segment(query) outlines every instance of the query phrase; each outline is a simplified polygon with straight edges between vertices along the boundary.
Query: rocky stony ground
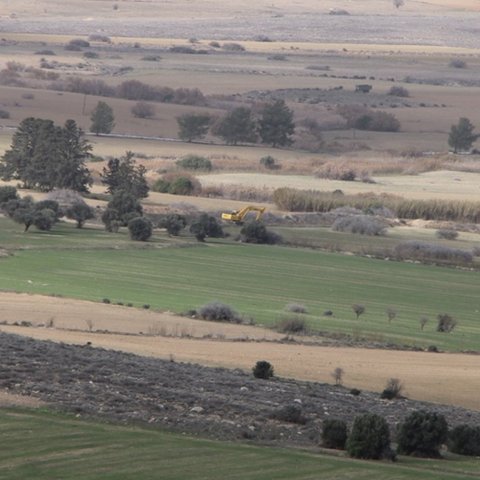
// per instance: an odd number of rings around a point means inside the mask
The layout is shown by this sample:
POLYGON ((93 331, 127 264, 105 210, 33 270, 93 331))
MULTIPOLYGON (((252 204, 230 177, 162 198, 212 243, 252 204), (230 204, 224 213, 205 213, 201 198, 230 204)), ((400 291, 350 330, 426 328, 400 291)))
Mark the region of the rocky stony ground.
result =
POLYGON ((309 446, 318 445, 322 421, 328 418, 342 418, 350 422, 360 413, 373 412, 383 415, 389 422, 393 434, 396 425, 408 413, 417 409, 426 409, 444 414, 450 425, 465 423, 480 425, 480 412, 402 399, 391 401, 381 400, 377 393, 363 392, 356 397, 347 389, 324 384, 281 379, 260 380, 243 371, 204 367, 199 365, 171 362, 85 346, 74 346, 34 340, 19 336, 0 333, 0 388, 15 393, 36 397, 47 402, 54 408, 75 413, 83 417, 105 418, 116 421, 154 424, 172 430, 222 439, 249 439, 267 443, 309 446))

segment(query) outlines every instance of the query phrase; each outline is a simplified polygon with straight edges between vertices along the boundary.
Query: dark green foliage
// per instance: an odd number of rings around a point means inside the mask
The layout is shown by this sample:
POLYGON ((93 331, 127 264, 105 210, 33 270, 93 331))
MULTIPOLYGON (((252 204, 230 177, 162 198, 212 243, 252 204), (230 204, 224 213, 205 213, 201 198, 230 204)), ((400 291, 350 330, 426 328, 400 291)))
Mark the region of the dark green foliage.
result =
POLYGON ((242 228, 240 232, 241 238, 242 241, 247 243, 266 244, 276 244, 281 242, 281 237, 275 233, 267 230, 266 226, 262 223, 258 221, 252 221, 245 224, 242 228))
POLYGON ((187 224, 185 216, 176 213, 172 213, 165 216, 163 220, 160 222, 159 226, 166 229, 169 234, 175 236, 179 235, 180 231, 185 228, 186 224, 187 224))
POLYGON ((102 216, 102 221, 105 225, 107 231, 117 231, 119 226, 126 226, 131 219, 142 215, 143 211, 142 207, 137 198, 128 192, 125 192, 119 189, 113 196, 107 206, 107 208, 102 216))
POLYGON ((456 125, 452 125, 451 128, 448 139, 448 143, 455 153, 459 151, 468 151, 471 147, 474 142, 479 138, 479 135, 473 133, 475 127, 468 118, 461 117, 456 125))
POLYGON ((293 111, 289 109, 283 100, 278 100, 273 103, 265 105, 261 113, 261 117, 259 121, 259 127, 258 132, 260 136, 262 143, 272 145, 273 147, 280 146, 288 146, 293 142, 291 138, 295 130, 295 125, 293 121, 293 111))
POLYGON ((296 424, 300 424, 302 425, 306 423, 307 418, 303 415, 301 406, 297 404, 290 404, 292 405, 287 405, 278 409, 272 414, 272 418, 284 422, 292 423, 296 424))
POLYGON ((114 117, 113 110, 108 104, 100 100, 97 105, 93 111, 91 115, 91 125, 90 130, 94 133, 98 135, 102 133, 105 134, 111 133, 115 125, 114 121, 114 117))
POLYGON ((33 223, 36 228, 40 230, 47 231, 51 229, 54 224, 56 220, 56 212, 48 208, 45 208, 34 211, 33 218, 33 223))
POLYGON ((24 225, 26 233, 32 224, 41 230, 50 230, 54 224, 59 219, 62 214, 56 201, 46 200, 36 203, 29 196, 22 198, 12 199, 2 205, 2 209, 6 215, 16 222, 24 225))
POLYGON ((457 324, 457 320, 450 315, 445 313, 441 314, 438 314, 437 319, 438 320, 437 327, 437 332, 449 333, 453 331, 457 324))
POLYGON ((145 177, 146 173, 146 168, 142 165, 136 165, 133 152, 127 151, 123 157, 113 159, 109 160, 107 166, 103 168, 103 172, 101 175, 101 181, 107 188, 108 192, 114 194, 119 191, 127 192, 136 198, 144 198, 148 196, 149 188, 145 177))
POLYGON ((253 374, 255 378, 264 379, 269 379, 274 376, 274 369, 272 365, 267 361, 261 360, 263 361, 257 361, 255 365, 252 369, 253 374))
POLYGON ((102 303, 106 304, 110 304, 111 303, 110 299, 106 298, 103 298, 102 301, 102 303))
POLYGON ((475 456, 480 456, 480 426, 472 426, 463 424, 457 426, 450 431, 448 437, 448 447, 451 452, 462 455, 475 456))
POLYGON ((359 396, 361 394, 361 390, 360 390, 356 388, 352 388, 349 393, 354 396, 359 396))
POLYGON ((236 145, 240 142, 255 142, 257 137, 256 132, 256 126, 252 117, 252 113, 250 109, 245 107, 237 107, 231 111, 218 122, 214 129, 214 134, 222 138, 228 145, 236 145))
POLYGON ((168 189, 168 193, 179 195, 190 195, 194 192, 195 188, 194 184, 190 178, 186 176, 179 176, 173 180, 170 184, 168 189))
POLYGON ((185 114, 177 118, 177 122, 179 127, 179 130, 178 134, 181 139, 190 142, 193 140, 202 138, 208 133, 212 119, 211 119, 210 115, 204 114, 185 114))
POLYGON ((163 193, 168 193, 168 191, 170 187, 170 182, 163 178, 159 178, 161 179, 156 180, 152 187, 152 190, 156 192, 163 193))
POLYGON ((0 186, 0 206, 4 203, 8 202, 9 200, 13 200, 18 199, 18 195, 17 190, 15 187, 11 186, 0 186))
POLYGON ((67 120, 64 127, 55 126, 51 120, 47 120, 35 118, 27 118, 21 122, 12 139, 11 148, 5 152, 0 165, 0 174, 4 180, 16 179, 21 181, 24 188, 33 188, 48 192, 54 188, 66 188, 86 193, 93 180, 85 166, 85 160, 90 156, 91 146, 85 139, 82 131, 73 120, 67 120))
POLYGON ((216 218, 205 213, 200 215, 196 221, 190 226, 190 232, 195 236, 198 241, 204 241, 206 237, 220 238, 224 236, 223 230, 221 226, 218 222, 216 218))
POLYGON ((443 443, 447 440, 448 427, 444 416, 435 412, 420 411, 416 411, 407 416, 404 421, 400 426, 397 437, 398 447, 398 452, 402 454, 423 457, 431 457, 436 458, 440 456, 439 449, 443 443))
POLYGON ((181 168, 189 170, 200 170, 211 171, 212 167, 212 164, 210 160, 204 157, 197 155, 188 155, 177 161, 176 160, 176 165, 181 168))
POLYGON ((269 155, 267 156, 265 156, 260 159, 260 165, 268 169, 275 169, 279 166, 276 163, 275 158, 269 155))
POLYGON ((147 219, 143 217, 135 217, 128 222, 128 229, 132 240, 142 241, 146 241, 152 236, 153 230, 152 223, 147 219))
POLYGON ((370 413, 366 413, 355 418, 350 435, 347 439, 346 448, 350 456, 355 458, 372 459, 379 459, 384 457, 390 450, 390 434, 387 422, 382 416, 370 413))
POLYGON ((85 222, 86 221, 95 217, 95 213, 93 208, 89 206, 84 202, 75 202, 66 210, 66 214, 67 218, 77 221, 77 228, 82 228, 85 222))
POLYGON ((10 113, 6 110, 0 109, 0 119, 6 119, 10 118, 10 113))
POLYGON ((346 445, 347 437, 347 426, 345 421, 337 419, 327 419, 323 421, 322 430, 322 445, 327 448, 344 450, 346 445))

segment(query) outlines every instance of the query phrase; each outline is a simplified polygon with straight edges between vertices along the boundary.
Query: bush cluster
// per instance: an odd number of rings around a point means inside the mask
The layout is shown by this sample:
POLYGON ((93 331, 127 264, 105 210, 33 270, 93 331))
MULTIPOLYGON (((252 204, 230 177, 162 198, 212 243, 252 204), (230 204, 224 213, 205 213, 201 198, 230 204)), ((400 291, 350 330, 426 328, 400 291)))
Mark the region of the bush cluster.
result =
POLYGON ((242 319, 240 315, 230 306, 220 302, 214 301, 200 307, 197 311, 200 318, 211 321, 224 322, 237 323, 241 323, 242 319))
POLYGON ((322 428, 322 443, 324 447, 334 449, 344 450, 346 445, 347 437, 347 425, 345 421, 337 419, 327 419, 323 421, 322 428))
POLYGON ((365 215, 354 215, 350 216, 338 217, 334 222, 332 226, 333 230, 338 231, 373 236, 384 235, 386 228, 383 222, 371 216, 365 215))
POLYGON ((212 171, 212 162, 208 159, 199 155, 195 155, 191 154, 186 156, 181 159, 176 161, 176 165, 181 168, 189 170, 199 170, 212 171))
POLYGON ((306 418, 303 414, 301 406, 296 404, 291 404, 278 409, 272 414, 272 418, 284 422, 292 423, 297 424, 306 424, 306 418))
POLYGON ((274 232, 268 231, 264 224, 258 221, 252 221, 245 224, 240 231, 240 235, 241 241, 248 243, 265 244, 276 244, 281 243, 281 237, 274 232))
POLYGON ((116 86, 113 86, 100 79, 91 79, 79 77, 72 77, 62 81, 56 82, 52 87, 56 90, 92 95, 123 98, 128 100, 145 101, 153 101, 186 105, 205 105, 206 101, 205 97, 199 89, 180 88, 174 89, 170 87, 154 86, 147 84, 137 80, 127 80, 116 86))
POLYGON ((406 259, 430 262, 436 262, 456 264, 471 264, 473 261, 473 256, 471 252, 458 249, 415 240, 409 240, 398 244, 394 250, 395 255, 400 259, 406 259))
POLYGON ((307 324, 304 318, 296 317, 289 318, 285 318, 277 322, 276 327, 277 330, 283 333, 294 334, 304 334, 307 330, 307 324))
POLYGON ((165 175, 154 183, 152 187, 153 192, 168 193, 178 195, 198 195, 201 191, 201 184, 195 177, 186 173, 170 173, 165 175))
POLYGON ((436 231, 436 237, 440 239, 455 240, 458 236, 459 235, 457 231, 452 229, 440 229, 436 231))
POLYGON ((274 375, 274 370, 273 366, 267 361, 263 360, 261 361, 257 361, 255 365, 252 370, 253 374, 255 378, 264 379, 268 379, 273 377, 274 375))

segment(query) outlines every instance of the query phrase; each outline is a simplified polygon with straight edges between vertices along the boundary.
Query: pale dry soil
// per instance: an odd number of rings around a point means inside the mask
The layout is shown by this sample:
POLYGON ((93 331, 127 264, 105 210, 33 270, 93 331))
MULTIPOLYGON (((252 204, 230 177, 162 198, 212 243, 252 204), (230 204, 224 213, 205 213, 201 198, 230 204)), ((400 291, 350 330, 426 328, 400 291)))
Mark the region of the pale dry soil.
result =
POLYGON ((48 329, 105 331, 113 334, 146 335, 158 335, 185 336, 201 338, 207 336, 236 339, 278 340, 284 336, 270 330, 251 326, 210 322, 178 316, 168 312, 161 312, 124 306, 37 295, 11 293, 1 292, 0 297, 0 322, 14 323, 29 322, 35 327, 42 326, 48 329))
POLYGON ((10 407, 14 406, 34 408, 39 407, 44 405, 46 403, 37 398, 30 396, 15 394, 5 390, 0 390, 0 408, 5 407, 10 407))
MULTIPOLYGON (((159 326, 165 321, 176 329, 178 337, 114 334, 66 330, 54 328, 1 325, 1 331, 22 335, 41 340, 50 340, 61 343, 85 345, 90 342, 92 346, 132 353, 139 355, 166 359, 173 358, 177 361, 198 363, 203 365, 242 369, 248 372, 256 361, 263 359, 270 361, 274 366, 277 376, 332 383, 331 373, 337 366, 345 370, 345 382, 346 386, 380 392, 389 378, 399 378, 404 383, 408 397, 413 399, 460 406, 480 410, 480 400, 478 396, 480 389, 480 356, 463 354, 434 353, 306 345, 292 343, 264 342, 263 338, 275 339, 275 334, 251 327, 213 324, 211 329, 204 327, 206 332, 225 332, 226 338, 257 338, 257 341, 242 341, 181 338, 181 331, 191 329, 197 333, 201 332, 203 322, 177 317, 171 325, 170 318, 164 314, 156 316, 153 312, 134 312, 129 310, 122 322, 128 332, 128 318, 137 325, 142 322, 142 314, 156 318, 159 326)), ((57 325, 75 326, 88 330, 82 315, 87 312, 90 318, 106 317, 106 325, 117 324, 116 315, 121 317, 124 309, 113 306, 50 298, 41 298, 37 308, 32 304, 28 307, 16 307, 3 299, 3 313, 6 307, 12 313, 11 320, 15 311, 24 312, 18 318, 35 318, 39 310, 61 307, 57 325), (114 311, 109 318, 108 310, 114 311), (29 309, 33 312, 29 317, 29 309)), ((145 326, 151 325, 153 321, 147 320, 145 326)), ((28 295, 21 295, 21 299, 28 299, 28 295)))
POLYGON ((480 173, 448 171, 444 170, 423 173, 416 175, 373 176, 375 184, 322 179, 311 176, 289 175, 273 175, 257 173, 226 173, 197 176, 203 186, 234 185, 249 187, 274 189, 284 187, 330 191, 339 189, 348 194, 352 194, 368 192, 394 194, 414 199, 430 199, 437 198, 441 199, 477 201, 480 199, 480 173))

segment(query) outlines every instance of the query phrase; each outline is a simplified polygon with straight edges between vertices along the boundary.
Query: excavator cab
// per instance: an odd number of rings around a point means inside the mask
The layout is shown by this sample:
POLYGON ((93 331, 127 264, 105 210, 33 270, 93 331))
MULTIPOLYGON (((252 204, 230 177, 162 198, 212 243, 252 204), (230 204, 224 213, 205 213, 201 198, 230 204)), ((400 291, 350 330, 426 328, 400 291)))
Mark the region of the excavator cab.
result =
POLYGON ((265 207, 247 206, 242 209, 237 211, 233 211, 229 213, 222 213, 221 217, 223 220, 230 221, 239 225, 242 225, 247 214, 252 211, 256 211, 257 213, 255 220, 259 221, 266 209, 265 207))

